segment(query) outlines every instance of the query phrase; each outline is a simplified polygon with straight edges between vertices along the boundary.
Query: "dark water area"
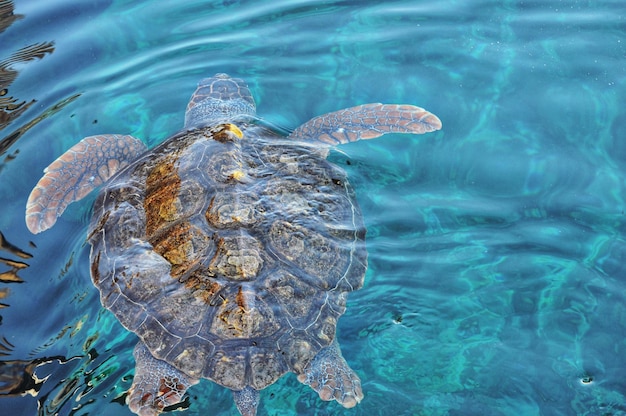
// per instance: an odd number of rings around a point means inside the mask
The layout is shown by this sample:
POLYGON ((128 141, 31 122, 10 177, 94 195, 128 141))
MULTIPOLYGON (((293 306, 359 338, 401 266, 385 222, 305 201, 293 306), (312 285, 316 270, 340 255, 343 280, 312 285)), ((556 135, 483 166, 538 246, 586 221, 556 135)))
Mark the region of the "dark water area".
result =
MULTIPOLYGON (((258 114, 269 123, 292 129, 314 116, 369 101, 420 105, 441 117, 443 130, 424 136, 391 135, 338 147, 328 158, 346 170, 356 191, 368 231, 369 266, 363 289, 350 294, 345 315, 339 320, 338 335, 345 358, 362 378, 365 398, 354 410, 323 401, 291 373, 261 392, 260 415, 626 415, 626 200, 626 111, 626 9, 621 1, 305 1, 154 1, 0 0, 0 312, 0 413, 15 415, 131 415, 124 402, 134 371, 132 351, 136 341, 102 305, 90 279, 86 233, 95 194, 70 207, 52 230, 30 235, 23 221, 26 199, 47 165, 83 137, 103 133, 133 134, 152 147, 182 128, 186 104, 199 79, 222 71, 246 80, 256 99, 258 114)), ((177 409, 188 415, 237 415, 230 392, 206 380, 191 389, 177 409)))

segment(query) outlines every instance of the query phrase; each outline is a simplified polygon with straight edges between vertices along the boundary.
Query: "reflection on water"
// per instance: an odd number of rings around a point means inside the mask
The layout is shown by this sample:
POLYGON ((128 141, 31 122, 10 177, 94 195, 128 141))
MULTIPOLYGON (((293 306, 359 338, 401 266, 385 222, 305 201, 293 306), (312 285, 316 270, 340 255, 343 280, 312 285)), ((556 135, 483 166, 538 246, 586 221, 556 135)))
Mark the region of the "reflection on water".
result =
MULTIPOLYGON (((0 130, 4 129, 29 109, 37 100, 35 99, 23 100, 9 94, 9 88, 18 76, 18 71, 14 69, 14 65, 40 59, 54 51, 54 42, 45 41, 24 47, 14 52, 7 58, 0 61, 0 130)), ((4 154, 28 130, 38 123, 55 113, 78 97, 78 93, 60 101, 47 109, 42 113, 0 139, 0 155, 4 154)), ((25 16, 13 14, 14 5, 12 0, 0 0, 0 34, 16 21, 25 16)), ((13 154, 9 155, 0 164, 0 171, 5 164, 17 156, 18 149, 13 154)))
POLYGON ((42 59, 45 55, 54 51, 53 43, 48 42, 31 45, 21 49, 14 53, 8 58, 0 61, 0 129, 3 129, 28 109, 37 100, 25 101, 21 101, 17 98, 8 95, 8 88, 14 81, 19 73, 15 70, 11 68, 13 64, 27 62, 36 59, 42 59))
MULTIPOLYGON (((28 267, 28 264, 24 262, 1 257, 0 258, 0 263, 5 264, 10 269, 0 272, 0 282, 5 283, 21 283, 24 281, 18 275, 19 271, 28 267)), ((23 259, 28 259, 33 256, 23 250, 7 241, 1 231, 0 234, 0 250, 5 250, 23 259)), ((9 293, 9 288, 0 288, 0 299, 5 299, 9 293)), ((0 303, 0 309, 9 306, 4 303, 0 303)))
MULTIPOLYGON (((30 360, 0 360, 0 397, 27 396, 38 397, 38 415, 59 415, 59 409, 73 397, 80 398, 99 386, 116 367, 108 365, 99 365, 94 368, 90 368, 98 356, 97 352, 91 348, 85 355, 68 358, 60 356, 43 357, 30 360), (51 387, 49 382, 54 380, 54 376, 65 372, 69 372, 68 376, 60 378, 51 387)), ((0 342, 0 357, 5 357, 14 352, 15 347, 4 337, 0 342)), ((112 401, 123 403, 124 395, 112 397, 112 401)), ((78 410, 82 406, 78 406, 73 409, 78 410)))
MULTIPOLYGON (((75 413, 87 409, 92 405, 94 394, 104 398, 117 410, 125 405, 126 392, 132 380, 132 376, 119 360, 124 354, 116 351, 118 342, 112 337, 108 333, 114 318, 101 312, 94 319, 85 315, 64 326, 56 335, 30 352, 12 344, 6 337, 0 337, 0 398, 25 397, 33 399, 20 406, 22 414, 43 416, 75 413), (79 342, 76 354, 63 356, 46 353, 48 351, 58 351, 58 345, 72 345, 79 342), (116 384, 110 385, 109 380, 116 380, 116 384), (107 339, 101 339, 102 332, 107 339)), ((129 350, 129 345, 122 345, 119 349, 124 351, 129 350)), ((103 414, 98 411, 91 414, 103 414)))
MULTIPOLYGON (((40 379, 35 376, 34 372, 37 367, 51 360, 43 358, 38 358, 30 361, 14 360, 0 361, 0 396, 9 396, 29 394, 35 396, 41 387, 46 378, 40 379)), ((10 268, 0 273, 0 283, 21 283, 25 281, 18 276, 19 271, 28 267, 27 263, 21 261, 0 257, 0 263, 4 264, 10 268)), ((13 244, 11 244, 0 231, 0 250, 7 251, 12 254, 23 259, 28 259, 33 256, 13 244)), ((15 347, 4 336, 0 341, 0 357, 5 357, 10 355, 15 347)), ((5 301, 9 296, 11 290, 7 287, 0 287, 0 309, 10 306, 5 301)), ((0 322, 3 320, 0 315, 0 322)))
MULTIPOLYGON (((58 368, 79 357, 68 359, 61 356, 40 356, 30 359, 20 346, 13 345, 5 335, 0 340, 0 378, 0 397, 24 396, 29 395, 34 397, 38 396, 45 383, 58 368)), ((21 116, 38 100, 35 99, 24 100, 10 94, 9 89, 19 75, 16 65, 43 58, 54 51, 53 42, 41 42, 29 45, 13 52, 6 58, 0 60, 0 130, 4 129, 21 116)), ((7 267, 0 271, 0 284, 24 283, 24 279, 17 275, 30 265, 24 261, 33 258, 31 254, 7 240, 4 234, 0 231, 0 250, 9 254, 8 258, 0 255, 0 264, 7 267)), ((0 155, 4 154, 26 131, 77 97, 73 96, 59 102, 0 139, 0 155)), ((14 13, 14 5, 12 1, 1 0, 0 5, 0 33, 25 16, 14 13)), ((11 289, 3 285, 0 289, 0 310, 9 307, 11 289)), ((6 156, 0 164, 0 170, 9 161, 14 159, 18 152, 17 150, 12 154, 6 156)), ((64 380, 60 382, 62 392, 71 389, 71 384, 64 380)), ((65 327, 55 340, 49 342, 49 346, 62 337, 69 330, 65 327)), ((0 324, 4 318, 0 315, 0 324)), ((76 332, 80 327, 73 328, 76 332)), ((43 404, 43 398, 38 399, 43 404)), ((58 394, 61 398, 64 394, 58 394)))
MULTIPOLYGON (((37 391, 37 409, 40 416, 67 414, 74 414, 78 411, 83 411, 87 414, 117 414, 116 409, 124 408, 126 393, 132 380, 132 376, 120 361, 120 357, 125 355, 117 352, 116 340, 111 337, 102 340, 101 333, 107 334, 109 325, 113 322, 113 318, 107 314, 99 313, 95 322, 85 315, 72 324, 64 327, 57 336, 47 342, 35 351, 38 355, 43 351, 63 343, 70 344, 84 340, 80 347, 81 354, 69 358, 53 357, 57 360, 53 364, 49 358, 44 361, 50 365, 35 372, 35 379, 45 378, 46 384, 37 391), (101 397, 113 407, 113 412, 98 412, 90 413, 96 395, 101 397), (114 385, 109 382, 115 380, 114 385), (82 330, 87 329, 88 334, 82 330)), ((127 350, 129 345, 123 345, 119 350, 127 350)))
MULTIPOLYGON (((48 357, 44 358, 38 358, 31 360, 0 360, 0 396, 23 396, 28 394, 36 397, 48 376, 37 375, 34 371, 38 368, 55 361, 62 364, 68 361, 62 357, 48 357)), ((8 356, 13 351, 14 347, 5 337, 0 342, 0 357, 8 356)))
MULTIPOLYGON (((9 95, 8 89, 18 76, 18 71, 12 68, 12 66, 19 63, 23 63, 37 59, 42 59, 45 55, 54 52, 54 47, 52 42, 44 42, 27 46, 13 53, 7 58, 0 61, 0 130, 5 128, 15 119, 27 110, 37 100, 24 101, 9 95)), ((13 13, 14 8, 13 1, 2 0, 0 3, 0 33, 7 29, 10 25, 24 16, 18 15, 13 13)), ((5 139, 0 142, 5 148, 9 145, 4 144, 5 139)), ((4 150, 0 150, 0 154, 4 153, 4 150)))
MULTIPOLYGON (((16 143, 23 135, 27 131, 38 123, 54 114, 80 96, 80 94, 75 94, 60 101, 46 110, 40 115, 34 118, 19 128, 13 131, 0 141, 0 155, 4 154, 8 149, 10 147, 16 143)), ((16 153, 6 157, 4 161, 5 163, 13 159, 17 156, 17 150, 16 153)), ((4 163, 0 163, 0 169, 3 167, 4 163)))
POLYGON ((12 0, 4 0, 0 2, 0 34, 4 31, 10 26, 17 20, 18 20, 24 17, 18 14, 14 14, 14 5, 12 0))

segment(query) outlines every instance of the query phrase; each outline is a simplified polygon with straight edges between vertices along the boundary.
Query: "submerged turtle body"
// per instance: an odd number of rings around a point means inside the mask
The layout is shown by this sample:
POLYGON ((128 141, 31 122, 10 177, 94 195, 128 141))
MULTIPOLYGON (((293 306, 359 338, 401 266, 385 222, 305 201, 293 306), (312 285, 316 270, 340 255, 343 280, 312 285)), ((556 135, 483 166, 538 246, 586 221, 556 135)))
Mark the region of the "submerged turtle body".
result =
POLYGON ((96 200, 89 232, 92 280, 100 291, 102 304, 113 312, 122 324, 141 338, 135 352, 137 367, 128 400, 131 410, 141 415, 152 415, 181 400, 186 389, 204 377, 232 390, 238 408, 244 416, 255 415, 260 391, 288 372, 296 372, 299 380, 315 389, 323 400, 334 400, 350 408, 363 398, 359 378, 343 359, 335 337, 336 322, 345 309, 346 294, 361 287, 366 269, 365 231, 356 199, 343 171, 325 160, 329 146, 378 136, 390 132, 423 133, 441 128, 438 118, 419 107, 373 104, 342 110, 312 119, 286 138, 259 122, 250 92, 243 81, 220 74, 201 81, 186 110, 185 129, 148 152, 140 141, 129 136, 105 135, 86 138, 51 164, 28 200, 26 219, 30 231, 39 232, 51 227, 68 204, 81 198, 101 183, 105 184, 96 200))
POLYGON ((248 386, 260 390, 289 370, 301 373, 316 353, 334 339, 337 318, 345 311, 345 292, 361 287, 366 266, 366 255, 363 244, 364 229, 353 193, 342 171, 325 160, 311 146, 285 141, 262 128, 240 124, 243 137, 239 138, 225 125, 211 126, 179 134, 146 155, 111 181, 96 200, 90 240, 96 257, 93 262, 93 279, 101 292, 103 305, 113 311, 124 326, 137 333, 154 355, 195 378, 208 378, 230 389, 240 390, 248 386))

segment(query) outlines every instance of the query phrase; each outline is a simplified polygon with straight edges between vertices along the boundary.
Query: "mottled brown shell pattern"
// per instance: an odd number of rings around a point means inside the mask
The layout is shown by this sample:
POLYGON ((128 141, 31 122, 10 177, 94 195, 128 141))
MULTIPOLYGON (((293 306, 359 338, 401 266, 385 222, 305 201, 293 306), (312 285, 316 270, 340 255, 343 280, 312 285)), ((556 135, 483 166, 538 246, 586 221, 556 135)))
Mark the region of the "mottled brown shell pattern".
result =
POLYGON ((239 125, 243 138, 232 132, 238 129, 230 124, 181 133, 158 147, 113 179, 96 200, 89 239, 93 247, 92 276, 102 295, 102 301, 129 330, 135 331, 155 356, 170 363, 192 377, 205 377, 236 391, 248 385, 258 390, 272 383, 288 370, 300 374, 320 349, 330 344, 334 337, 337 320, 345 308, 345 293, 361 287, 366 268, 365 231, 353 192, 342 170, 326 161, 323 153, 308 145, 284 139, 258 126, 239 125))

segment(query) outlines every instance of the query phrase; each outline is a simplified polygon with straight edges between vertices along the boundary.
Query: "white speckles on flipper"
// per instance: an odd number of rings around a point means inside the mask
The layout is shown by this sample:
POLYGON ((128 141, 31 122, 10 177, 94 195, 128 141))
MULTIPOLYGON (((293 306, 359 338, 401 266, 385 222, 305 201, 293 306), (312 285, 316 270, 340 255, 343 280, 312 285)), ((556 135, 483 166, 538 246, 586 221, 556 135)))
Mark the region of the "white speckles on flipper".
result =
POLYGON ((343 406, 347 408, 351 408, 357 405, 361 401, 364 396, 362 391, 360 378, 348 365, 341 353, 338 343, 335 339, 330 345, 320 351, 309 365, 305 373, 298 376, 298 380, 304 384, 308 385, 318 393, 321 399, 326 401, 335 400, 343 406))
POLYGON ((258 391, 251 387, 249 385, 243 389, 239 391, 232 391, 234 400, 237 408, 242 416, 256 416, 260 395, 258 391))
POLYGON ((117 172, 137 159, 146 149, 145 145, 139 140, 131 136, 113 135, 99 135, 86 137, 67 151, 48 166, 44 171, 44 175, 31 192, 26 206, 25 219, 28 229, 34 234, 47 230, 55 224, 57 219, 65 210, 68 205, 83 198, 100 185, 105 182, 117 172))
POLYGON ((373 139, 389 133, 423 134, 441 129, 441 121, 433 114, 420 107, 409 105, 371 103, 340 110, 315 117, 297 128, 289 135, 290 139, 308 142, 314 142, 332 146, 367 139, 373 139))
POLYGON ((167 363, 153 357, 145 345, 141 342, 135 348, 134 355, 136 362, 135 374, 132 385, 126 400, 131 411, 141 416, 156 416, 166 407, 180 402, 187 388, 200 381, 186 375, 167 363))

